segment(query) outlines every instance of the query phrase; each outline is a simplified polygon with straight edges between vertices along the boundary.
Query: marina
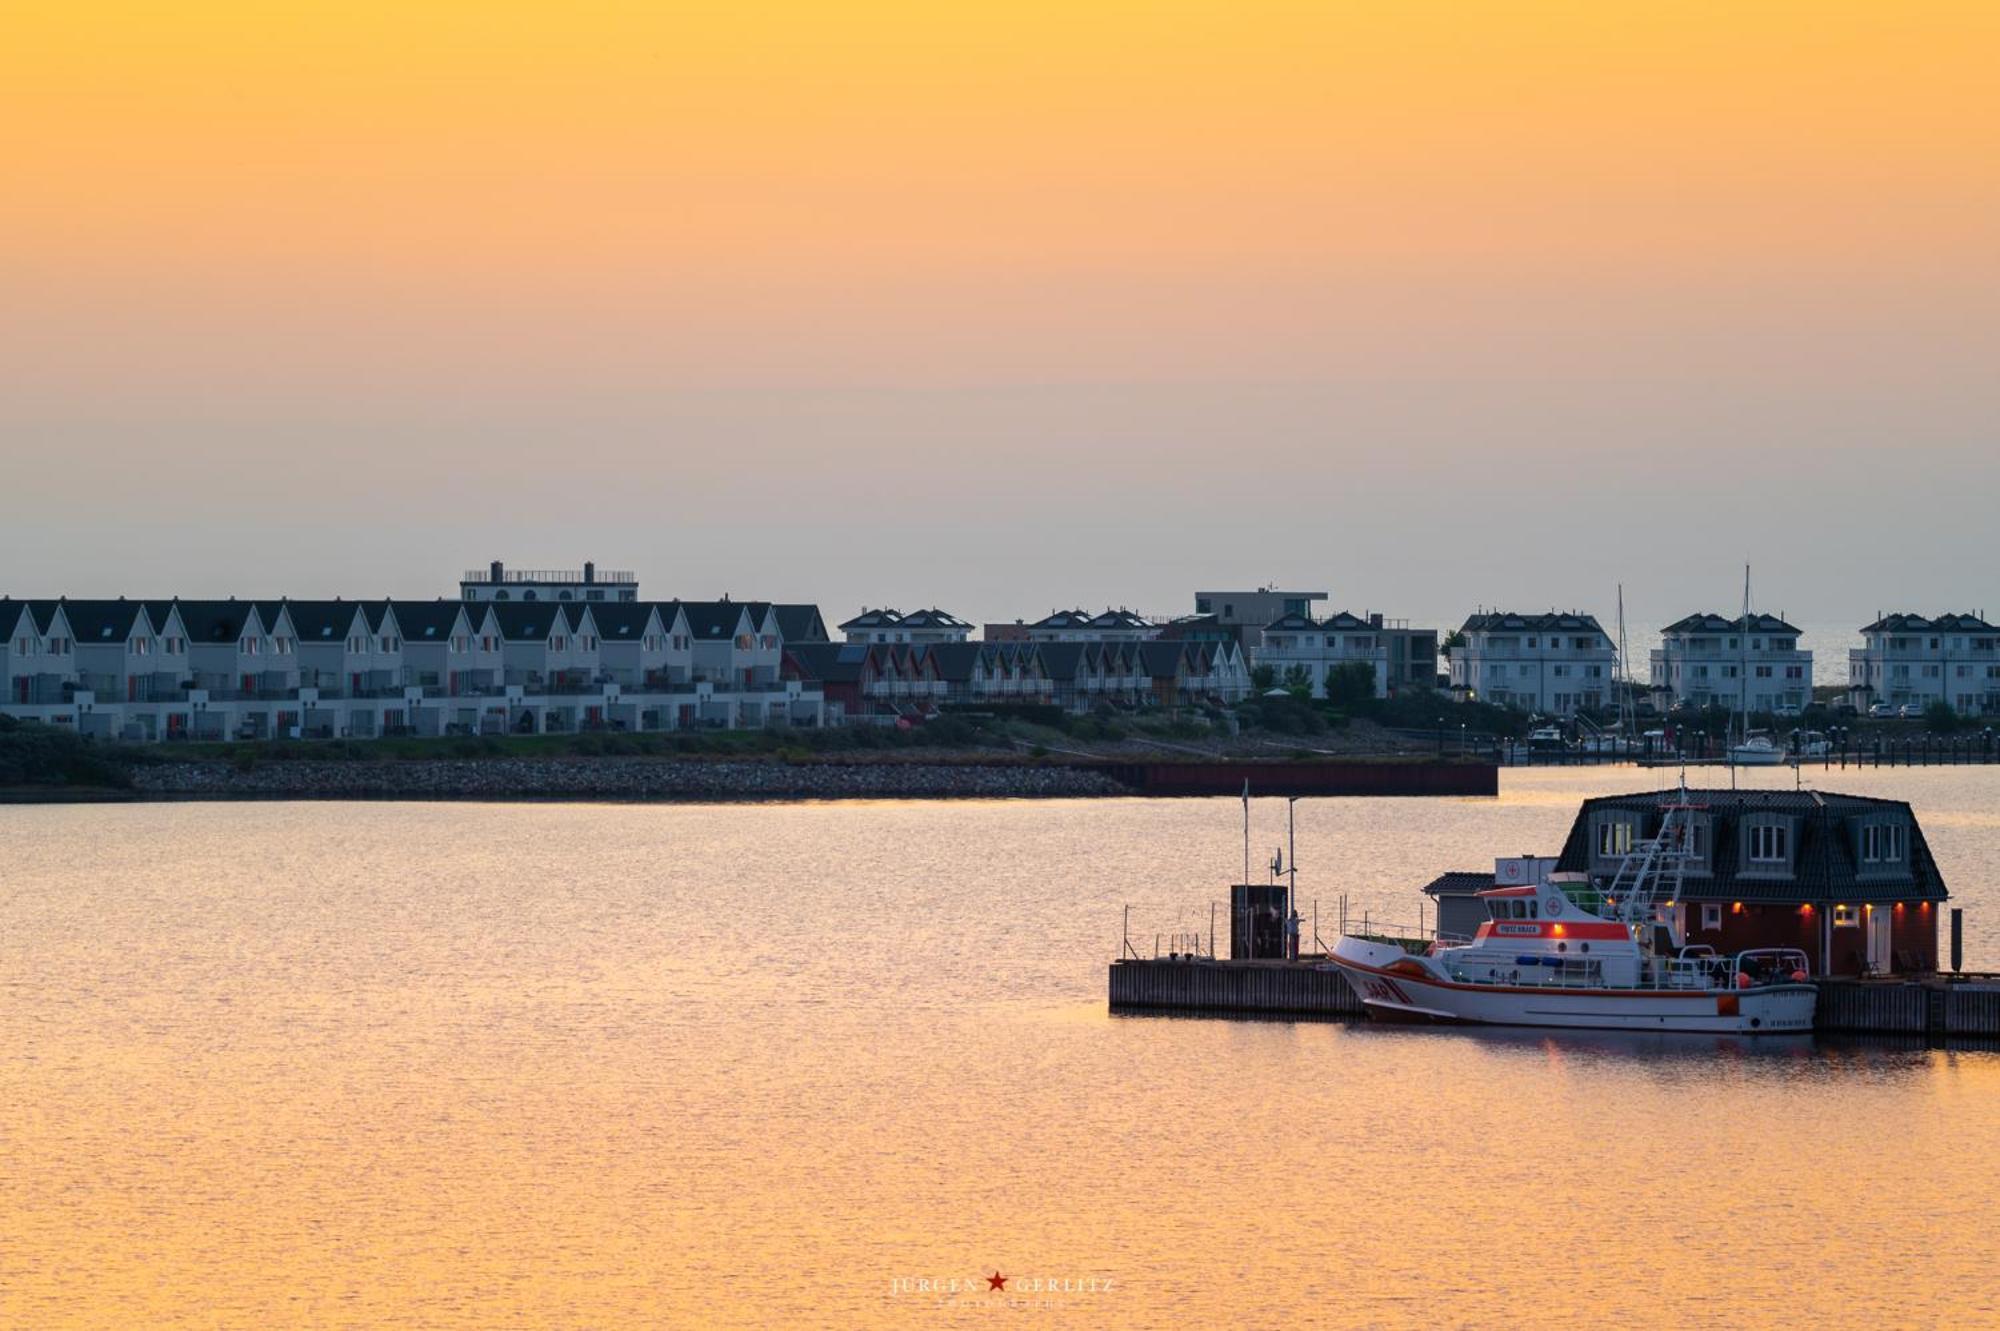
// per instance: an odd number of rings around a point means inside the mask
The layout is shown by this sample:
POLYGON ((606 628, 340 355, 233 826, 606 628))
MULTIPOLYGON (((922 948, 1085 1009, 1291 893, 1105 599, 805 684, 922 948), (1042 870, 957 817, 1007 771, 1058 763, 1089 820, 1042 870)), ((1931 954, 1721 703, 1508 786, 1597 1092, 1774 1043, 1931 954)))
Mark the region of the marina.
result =
MULTIPOLYGON (((1230 888, 1228 957, 1218 955, 1213 909, 1207 933, 1178 931, 1144 958, 1131 940, 1129 913, 1108 984, 1110 1010, 1358 1017, 1405 1022, 1764 1035, 1817 1030, 1946 1038, 2000 1038, 2000 976, 1965 972, 1963 909, 1950 907, 1949 971, 1942 966, 1937 934, 1949 893, 1912 807, 1905 802, 1808 790, 1691 790, 1684 784, 1672 790, 1585 799, 1559 855, 1498 857, 1492 876, 1448 871, 1424 888, 1435 913, 1420 905, 1415 929, 1351 917, 1343 896, 1334 945, 1323 940, 1316 900, 1308 924, 1297 895, 1296 799, 1286 800, 1286 848, 1273 854, 1267 883, 1239 882, 1230 888)), ((1244 879, 1249 877, 1251 800, 1244 796, 1244 879)))

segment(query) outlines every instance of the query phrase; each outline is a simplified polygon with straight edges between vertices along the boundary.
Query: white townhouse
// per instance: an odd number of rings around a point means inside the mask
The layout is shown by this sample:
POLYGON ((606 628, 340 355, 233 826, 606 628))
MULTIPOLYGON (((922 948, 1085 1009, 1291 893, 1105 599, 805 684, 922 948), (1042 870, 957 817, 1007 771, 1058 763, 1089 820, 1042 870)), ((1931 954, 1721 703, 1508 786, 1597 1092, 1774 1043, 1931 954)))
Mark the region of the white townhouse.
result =
POLYGON ((1592 614, 1553 611, 1545 613, 1483 612, 1470 616, 1459 632, 1460 641, 1450 650, 1450 682, 1459 695, 1517 709, 1560 714, 1606 706, 1610 701, 1617 654, 1607 634, 1592 614))
POLYGON ((350 659, 350 672, 359 669, 362 674, 365 697, 399 697, 408 681, 403 653, 403 631, 391 605, 387 600, 362 602, 363 613, 368 627, 367 659, 363 662, 350 659))
POLYGON ((592 606, 599 643, 599 670, 606 680, 623 688, 636 690, 658 676, 667 661, 666 634, 661 619, 659 606, 650 602, 613 603, 592 606))
POLYGON ((134 600, 65 600, 61 602, 72 635, 77 689, 91 693, 97 702, 106 703, 142 701, 175 693, 185 656, 171 663, 144 603, 134 600))
POLYGON ((502 653, 500 649, 500 629, 492 617, 492 608, 481 602, 449 602, 440 598, 431 602, 389 602, 402 638, 402 668, 406 677, 405 689, 422 689, 423 697, 474 697, 498 691, 502 682, 502 653))
POLYGON ((299 688, 315 691, 320 699, 338 699, 360 691, 366 674, 365 662, 373 657, 368 641, 372 633, 360 602, 338 600, 288 600, 283 604, 294 635, 299 688))
POLYGON ((1660 646, 1650 654, 1650 689, 1663 705, 1710 706, 1767 714, 1781 708, 1801 709, 1811 701, 1812 653, 1799 647, 1800 630, 1776 615, 1760 614, 1732 618, 1696 612, 1662 629, 1660 646))
POLYGON ((1850 650, 1850 695, 1856 707, 1864 710, 1873 703, 1926 706, 1943 700, 1962 716, 2000 714, 2000 629, 1978 614, 1955 612, 1929 617, 1904 612, 1883 616, 1861 629, 1865 646, 1850 650))
POLYGON ((1436 630, 1411 629, 1406 621, 1387 621, 1383 615, 1372 612, 1365 617, 1342 611, 1318 621, 1305 614, 1290 613, 1264 627, 1255 654, 1256 664, 1272 666, 1280 682, 1301 671, 1316 698, 1325 698, 1328 675, 1337 668, 1354 663, 1367 667, 1373 679, 1374 697, 1385 698, 1420 689, 1435 689, 1437 641, 1436 630))
POLYGON ((887 607, 873 609, 864 607, 861 613, 838 625, 838 630, 844 634, 848 643, 882 644, 905 643, 910 641, 907 630, 902 627, 902 616, 900 612, 887 607))
POLYGON ((1051 643, 1112 642, 1116 641, 1133 642, 1155 639, 1160 636, 1161 627, 1126 609, 1120 607, 1093 614, 1083 610, 1059 611, 1025 626, 1022 635, 1031 641, 1051 643))
POLYGON ((61 707, 69 702, 78 681, 73 632, 64 605, 59 601, 28 601, 0 598, 0 676, 5 678, 7 702, 20 708, 61 707))
POLYGON ((915 644, 963 643, 968 640, 973 629, 971 623, 933 606, 902 615, 899 627, 906 634, 905 641, 915 644))

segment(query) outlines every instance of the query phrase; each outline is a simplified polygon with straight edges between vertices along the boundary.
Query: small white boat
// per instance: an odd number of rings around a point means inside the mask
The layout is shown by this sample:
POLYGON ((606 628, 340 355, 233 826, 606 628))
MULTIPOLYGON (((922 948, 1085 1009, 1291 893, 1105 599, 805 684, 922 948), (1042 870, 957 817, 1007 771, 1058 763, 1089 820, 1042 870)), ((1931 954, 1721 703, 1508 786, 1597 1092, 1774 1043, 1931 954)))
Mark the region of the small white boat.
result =
POLYGON ((1658 835, 1632 848, 1609 889, 1600 894, 1583 875, 1557 876, 1545 883, 1495 888, 1479 894, 1491 912, 1470 943, 1413 954, 1396 941, 1342 936, 1330 957, 1374 1017, 1406 1020, 1553 1027, 1750 1034, 1810 1032, 1817 997, 1802 950, 1766 947, 1724 956, 1704 946, 1685 946, 1672 908, 1690 855, 1684 850, 1685 799, 1668 809, 1658 835))
POLYGON ((1728 758, 1732 764, 1742 766, 1764 766, 1781 764, 1787 757, 1783 749, 1777 746, 1767 734, 1751 734, 1740 742, 1729 747, 1728 758))

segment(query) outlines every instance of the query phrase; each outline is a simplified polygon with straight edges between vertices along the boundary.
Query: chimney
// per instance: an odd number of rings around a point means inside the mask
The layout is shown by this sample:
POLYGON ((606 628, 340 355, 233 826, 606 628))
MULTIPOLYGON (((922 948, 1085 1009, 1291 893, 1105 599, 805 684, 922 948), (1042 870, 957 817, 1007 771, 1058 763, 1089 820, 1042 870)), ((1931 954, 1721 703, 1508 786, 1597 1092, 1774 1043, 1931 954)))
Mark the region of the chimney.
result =
POLYGON ((594 562, 590 561, 586 561, 583 567, 583 583, 590 584, 594 582, 594 562))
POLYGON ((1369 622, 1372 628, 1380 629, 1384 627, 1384 614, 1377 612, 1371 612, 1368 617, 1369 622))
POLYGON ((502 562, 498 560, 493 560, 490 565, 490 581, 496 585, 503 581, 504 570, 502 562))

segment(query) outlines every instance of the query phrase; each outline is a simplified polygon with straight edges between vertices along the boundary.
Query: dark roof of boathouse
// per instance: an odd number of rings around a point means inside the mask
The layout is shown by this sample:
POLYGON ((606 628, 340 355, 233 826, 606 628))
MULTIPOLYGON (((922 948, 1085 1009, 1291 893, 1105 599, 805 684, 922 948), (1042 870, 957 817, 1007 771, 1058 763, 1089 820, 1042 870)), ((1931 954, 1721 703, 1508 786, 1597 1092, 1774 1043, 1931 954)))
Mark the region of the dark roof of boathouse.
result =
MULTIPOLYGON (((1685 798, 1709 829, 1703 864, 1686 873, 1682 894, 1689 899, 1777 903, 1916 900, 1943 901, 1949 894, 1917 818, 1907 802, 1809 790, 1689 790, 1685 798), (1752 866, 1744 854, 1746 821, 1773 814, 1792 830, 1787 864, 1780 870, 1752 866), (1908 826, 1903 859, 1874 867, 1861 861, 1862 828, 1880 821, 1908 826)), ((1665 807, 1681 797, 1677 789, 1586 799, 1572 825, 1557 862, 1557 872, 1594 873, 1601 879, 1609 876, 1606 861, 1594 857, 1591 835, 1594 814, 1625 810, 1639 815, 1638 837, 1656 833, 1665 807)))

